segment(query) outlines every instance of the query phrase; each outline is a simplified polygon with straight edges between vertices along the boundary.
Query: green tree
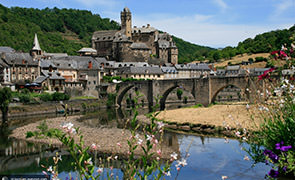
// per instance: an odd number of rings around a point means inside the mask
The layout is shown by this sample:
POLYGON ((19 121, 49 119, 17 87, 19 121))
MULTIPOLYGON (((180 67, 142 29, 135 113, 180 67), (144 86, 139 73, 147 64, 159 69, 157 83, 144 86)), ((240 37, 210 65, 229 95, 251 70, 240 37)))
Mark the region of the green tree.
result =
POLYGON ((2 112, 2 126, 5 126, 7 124, 8 118, 9 103, 10 103, 12 96, 11 90, 9 88, 5 87, 0 89, 0 108, 2 112))

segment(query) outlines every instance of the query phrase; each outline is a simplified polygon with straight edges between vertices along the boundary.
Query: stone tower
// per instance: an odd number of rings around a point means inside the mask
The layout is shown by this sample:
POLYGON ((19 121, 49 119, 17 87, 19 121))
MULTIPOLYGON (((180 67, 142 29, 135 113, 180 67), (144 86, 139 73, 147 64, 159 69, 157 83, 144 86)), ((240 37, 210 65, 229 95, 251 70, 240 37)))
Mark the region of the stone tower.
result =
POLYGON ((128 7, 125 7, 121 13, 121 30, 125 30, 124 34, 129 38, 131 39, 132 33, 131 35, 132 31, 132 28, 131 13, 128 7))
POLYGON ((37 34, 35 32, 35 35, 32 50, 31 48, 30 54, 35 57, 39 55, 42 55, 43 53, 40 47, 38 40, 37 34))

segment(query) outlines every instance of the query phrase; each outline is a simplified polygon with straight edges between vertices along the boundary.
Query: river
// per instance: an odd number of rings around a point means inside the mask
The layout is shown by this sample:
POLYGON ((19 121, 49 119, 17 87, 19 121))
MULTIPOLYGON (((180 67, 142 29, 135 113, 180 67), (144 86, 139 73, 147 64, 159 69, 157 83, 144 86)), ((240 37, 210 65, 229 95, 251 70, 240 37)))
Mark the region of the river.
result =
MULTIPOLYGON (((223 138, 200 136, 170 132, 165 132, 166 139, 167 143, 179 148, 180 158, 185 158, 187 162, 187 166, 183 167, 180 171, 177 171, 175 166, 177 162, 173 162, 171 166, 171 176, 164 179, 175 179, 176 175, 178 179, 183 180, 198 179, 202 180, 213 179, 222 179, 222 176, 226 176, 230 179, 249 180, 259 179, 264 179, 266 173, 271 169, 263 164, 259 164, 252 168, 252 161, 243 160, 246 154, 241 148, 240 143, 236 140, 230 139, 227 144, 223 138)), ((59 166, 59 178, 64 179, 70 176, 75 177, 77 176, 71 164, 71 157, 65 151, 58 149, 48 149, 47 145, 33 144, 9 139, 2 135, 0 145, 0 175, 25 174, 41 174, 44 169, 40 165, 44 165, 48 167, 53 164, 52 159, 56 151, 63 155, 61 163, 59 166)), ((133 114, 128 110, 102 109, 95 112, 86 113, 80 120, 87 125, 94 127, 111 127, 124 128, 120 119, 133 114)), ((105 169, 104 173, 105 177, 110 166, 114 167, 112 172, 121 179, 124 173, 119 169, 124 162, 120 159, 112 161, 111 165, 104 161, 107 155, 99 154, 94 162, 97 164, 104 164, 105 169), (99 157, 103 162, 99 162, 99 157)), ((19 126, 38 120, 47 117, 26 117, 28 118, 14 119, 14 121, 19 121, 19 126)), ((147 112, 146 108, 140 110, 140 114, 147 112)))

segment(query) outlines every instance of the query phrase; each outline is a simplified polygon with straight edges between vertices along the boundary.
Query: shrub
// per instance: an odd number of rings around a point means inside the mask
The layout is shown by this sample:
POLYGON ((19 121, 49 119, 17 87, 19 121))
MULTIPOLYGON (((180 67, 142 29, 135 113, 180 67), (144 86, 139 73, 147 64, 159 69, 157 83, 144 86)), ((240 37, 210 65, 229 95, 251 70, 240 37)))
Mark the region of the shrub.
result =
POLYGON ((52 101, 52 97, 51 94, 47 93, 43 93, 39 96, 42 101, 47 102, 48 101, 52 101))
POLYGON ((70 98, 70 96, 68 94, 56 92, 52 94, 52 100, 55 101, 69 100, 70 98))
POLYGON ((183 93, 183 90, 178 88, 177 91, 177 96, 180 101, 183 93))
POLYGON ((19 96, 20 102, 25 103, 29 103, 31 101, 31 97, 30 94, 20 94, 19 96))

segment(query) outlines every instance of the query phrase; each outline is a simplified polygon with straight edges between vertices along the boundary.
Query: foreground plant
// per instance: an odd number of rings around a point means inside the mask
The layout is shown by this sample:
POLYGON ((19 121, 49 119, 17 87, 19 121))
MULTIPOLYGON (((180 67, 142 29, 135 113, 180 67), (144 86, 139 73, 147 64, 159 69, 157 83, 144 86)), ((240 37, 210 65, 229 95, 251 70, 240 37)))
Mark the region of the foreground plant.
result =
MULTIPOLYGON (((127 160, 124 161, 125 166, 121 168, 124 172, 124 179, 160 179, 166 176, 170 176, 170 164, 175 160, 177 160, 177 154, 175 153, 171 154, 171 158, 167 160, 162 160, 162 150, 160 145, 161 143, 164 131, 164 125, 162 122, 158 121, 156 117, 159 113, 153 113, 149 114, 150 122, 145 125, 141 128, 140 124, 137 118, 138 114, 137 109, 139 106, 137 102, 139 97, 139 93, 134 100, 136 104, 133 117, 129 122, 128 128, 129 128, 131 135, 127 141, 128 147, 128 155, 127 160), (136 155, 136 151, 142 151, 144 155, 136 155)), ((85 146, 83 136, 79 130, 79 128, 75 128, 73 123, 67 122, 61 125, 61 129, 49 129, 45 121, 38 126, 38 130, 33 132, 27 132, 27 138, 31 137, 42 138, 57 138, 66 148, 71 155, 74 161, 74 165, 80 176, 79 179, 101 179, 105 178, 110 179, 115 179, 115 178, 112 172, 107 172, 107 178, 101 174, 104 172, 103 165, 96 165, 100 168, 96 168, 92 160, 96 158, 93 152, 98 150, 98 145, 94 144, 90 146, 85 146)), ((54 164, 53 169, 48 167, 46 171, 57 177, 57 164, 54 164)), ((186 165, 186 160, 179 161, 178 167, 182 167, 186 165)), ((122 142, 116 143, 120 148, 122 142)), ((112 165, 109 169, 112 171, 112 165)), ((119 158, 115 155, 115 159, 119 158)), ((112 156, 107 159, 113 158, 112 156)))
POLYGON ((295 177, 295 88, 293 80, 292 82, 293 77, 288 77, 277 80, 272 78, 269 73, 273 72, 274 69, 265 73, 260 78, 260 80, 264 80, 266 83, 265 87, 269 87, 265 91, 267 97, 267 101, 263 102, 258 105, 258 111, 260 111, 264 121, 258 129, 257 131, 248 134, 246 142, 250 144, 250 148, 246 149, 246 150, 255 163, 261 162, 271 166, 271 170, 266 174, 269 179, 281 177, 279 176, 288 176, 295 177))

